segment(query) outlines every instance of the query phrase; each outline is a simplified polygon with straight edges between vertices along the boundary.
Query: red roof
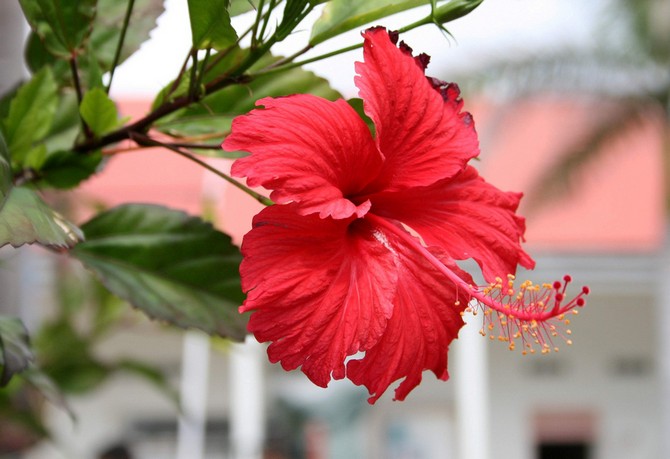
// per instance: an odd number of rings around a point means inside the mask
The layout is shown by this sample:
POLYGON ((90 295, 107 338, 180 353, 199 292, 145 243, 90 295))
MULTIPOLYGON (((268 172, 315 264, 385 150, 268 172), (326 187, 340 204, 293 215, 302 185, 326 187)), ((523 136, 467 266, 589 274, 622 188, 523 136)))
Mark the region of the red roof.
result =
MULTIPOLYGON (((537 249, 568 251, 651 251, 660 247, 664 234, 663 176, 661 127, 658 123, 648 122, 618 138, 581 173, 570 194, 551 202, 527 217, 527 243, 531 251, 537 249)), ((504 190, 527 192, 544 171, 558 160, 563 149, 588 131, 596 114, 585 104, 545 99, 514 105, 514 110, 497 111, 488 106, 480 105, 471 110, 476 120, 482 146, 482 160, 476 164, 486 179, 504 190), (495 137, 490 135, 495 124, 495 137)), ((261 206, 249 196, 229 186, 219 178, 174 153, 158 149, 147 149, 114 155, 103 172, 88 180, 80 189, 88 198, 112 206, 127 202, 145 202, 161 204, 196 214, 201 210, 204 196, 221 197, 217 205, 217 222, 239 242, 250 226, 251 218, 261 206)), ((121 108, 122 113, 135 117, 140 116, 149 107, 146 102, 126 101, 121 108)), ((215 160, 216 168, 229 168, 230 160, 215 160)))

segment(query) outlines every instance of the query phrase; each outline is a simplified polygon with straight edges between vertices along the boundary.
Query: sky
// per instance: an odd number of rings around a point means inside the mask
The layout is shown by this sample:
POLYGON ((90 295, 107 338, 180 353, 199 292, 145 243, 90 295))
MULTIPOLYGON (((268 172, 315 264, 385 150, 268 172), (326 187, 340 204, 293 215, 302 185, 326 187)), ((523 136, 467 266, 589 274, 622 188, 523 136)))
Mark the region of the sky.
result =
MULTIPOLYGON (((408 32, 401 37, 418 53, 423 51, 433 57, 427 74, 438 76, 451 70, 461 72, 481 66, 491 59, 510 54, 539 53, 548 48, 567 46, 575 47, 586 46, 591 42, 595 24, 605 0, 486 0, 472 13, 447 25, 454 38, 445 37, 436 27, 427 26, 408 32)), ((150 40, 118 69, 112 92, 116 96, 145 98, 153 96, 176 75, 188 51, 190 43, 187 3, 183 0, 166 0, 166 11, 160 18, 150 40)), ((361 59, 362 53, 358 50, 311 64, 305 67, 325 78, 346 97, 354 97, 357 91, 353 83, 354 69, 353 62, 361 59)), ((310 23, 318 18, 320 10, 313 13, 298 30, 275 48, 275 52, 286 55, 303 47, 309 36, 310 23)), ((375 25, 383 25, 390 29, 399 28, 427 15, 428 8, 419 8, 376 21, 375 25)), ((314 51, 313 56, 360 42, 360 31, 355 30, 325 42, 314 51)), ((250 13, 234 19, 234 26, 240 31, 254 19, 250 13)))

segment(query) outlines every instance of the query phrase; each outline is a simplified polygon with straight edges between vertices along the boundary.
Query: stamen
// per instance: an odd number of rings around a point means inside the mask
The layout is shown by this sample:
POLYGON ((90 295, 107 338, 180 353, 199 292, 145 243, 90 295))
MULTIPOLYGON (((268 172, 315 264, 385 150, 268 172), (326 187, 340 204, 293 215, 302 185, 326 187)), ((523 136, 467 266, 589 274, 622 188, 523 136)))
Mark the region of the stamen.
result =
POLYGON ((565 318, 566 313, 577 314, 577 310, 586 304, 585 296, 589 295, 589 288, 585 287, 570 301, 565 302, 567 286, 571 281, 570 276, 565 276, 563 282, 557 281, 552 284, 539 285, 526 280, 516 290, 514 286, 514 276, 509 275, 507 283, 498 278, 487 286, 472 291, 473 302, 483 311, 484 323, 482 331, 487 330, 492 338, 494 329, 499 329, 499 341, 509 342, 508 349, 513 350, 517 347, 515 342, 519 342, 524 355, 528 352, 534 353, 535 349, 539 347, 541 353, 558 352, 558 347, 553 343, 558 337, 571 346, 572 342, 568 337, 572 333, 570 329, 561 328, 570 324, 570 320, 565 318))
POLYGON ((539 285, 527 280, 515 288, 515 276, 510 273, 505 281, 499 277, 488 285, 481 287, 469 285, 453 271, 446 266, 413 236, 403 229, 382 218, 368 213, 365 218, 375 222, 375 224, 402 240, 418 254, 423 256, 451 282, 470 296, 470 304, 464 311, 476 315, 480 310, 485 320, 479 334, 493 340, 497 340, 509 343, 508 348, 514 350, 519 342, 523 355, 536 353, 536 347, 543 354, 558 350, 553 340, 560 338, 570 346, 573 340, 566 338, 572 333, 570 329, 561 328, 570 324, 570 320, 565 318, 566 314, 578 315, 578 309, 586 304, 585 297, 591 292, 585 285, 575 297, 566 302, 566 289, 572 278, 567 275, 560 281, 539 285), (493 333, 497 326, 499 330, 498 334, 493 333))

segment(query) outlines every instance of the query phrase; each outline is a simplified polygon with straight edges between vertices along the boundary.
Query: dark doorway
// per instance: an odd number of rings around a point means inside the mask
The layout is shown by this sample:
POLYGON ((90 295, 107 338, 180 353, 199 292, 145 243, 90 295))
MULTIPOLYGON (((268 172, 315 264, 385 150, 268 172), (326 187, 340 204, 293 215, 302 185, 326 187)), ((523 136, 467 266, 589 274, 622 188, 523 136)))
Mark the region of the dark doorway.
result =
POLYGON ((583 442, 555 443, 543 442, 538 445, 537 459, 589 459, 590 457, 588 444, 583 442))

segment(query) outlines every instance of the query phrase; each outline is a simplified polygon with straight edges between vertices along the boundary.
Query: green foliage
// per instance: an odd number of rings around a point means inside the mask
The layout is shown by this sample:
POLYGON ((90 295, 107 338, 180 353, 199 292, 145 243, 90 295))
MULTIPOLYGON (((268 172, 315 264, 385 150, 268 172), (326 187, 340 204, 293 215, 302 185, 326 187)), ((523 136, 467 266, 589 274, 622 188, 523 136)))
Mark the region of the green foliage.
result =
POLYGON ((0 387, 6 386, 14 375, 21 372, 27 368, 33 359, 33 355, 29 345, 28 333, 23 324, 19 319, 0 315, 0 387))
POLYGON ((53 121, 58 102, 57 93, 57 87, 50 68, 45 67, 26 83, 20 87, 10 104, 9 112, 6 118, 2 120, 2 126, 12 161, 16 164, 22 164, 29 155, 30 151, 48 134, 53 121))
POLYGON ((13 187, 0 211, 0 247, 9 244, 16 247, 26 244, 38 243, 42 245, 57 248, 69 248, 82 239, 81 231, 74 225, 52 209, 32 190, 22 187, 13 187))
MULTIPOLYGON (((93 29, 90 37, 89 52, 97 61, 102 72, 111 70, 123 27, 128 1, 112 0, 97 0, 97 14, 92 25, 93 29)), ((130 25, 127 29, 120 52, 118 65, 123 62, 136 51, 140 48, 141 44, 148 40, 150 31, 155 28, 157 19, 164 11, 164 0, 134 0, 133 9, 129 21, 130 25)))
POLYGON ((237 40, 237 35, 231 24, 230 18, 227 8, 228 0, 188 0, 189 15, 192 35, 193 48, 198 49, 203 49, 212 48, 218 50, 223 50, 234 44, 237 40))
MULTIPOLYGON (((78 70, 86 87, 95 87, 99 85, 99 77, 113 67, 127 9, 127 1, 113 0, 98 0, 96 8, 97 12, 91 25, 92 29, 89 39, 84 43, 85 49, 78 57, 78 70)), ((149 38, 149 33, 156 25, 156 20, 164 11, 163 0, 134 0, 134 7, 130 19, 132 26, 128 28, 119 53, 118 65, 139 49, 140 45, 149 38)), ((45 46, 43 39, 34 31, 29 35, 25 52, 27 65, 31 71, 36 72, 46 66, 50 66, 57 82, 73 88, 71 69, 67 60, 70 56, 53 55, 45 46)))
MULTIPOLYGON (((157 128, 166 133, 177 137, 216 133, 212 143, 220 143, 224 136, 229 130, 233 118, 254 108, 256 100, 266 97, 276 97, 299 93, 310 93, 332 100, 342 97, 339 93, 331 88, 327 81, 302 68, 295 68, 276 74, 262 75, 245 85, 230 86, 204 98, 200 103, 180 110, 156 123, 157 128)), ((257 63, 257 67, 262 67, 278 61, 277 57, 268 56, 257 63)), ((230 154, 218 148, 211 153, 221 156, 230 154)))
POLYGON ((252 10, 256 8, 252 0, 230 0, 228 9, 231 17, 233 17, 247 12, 252 10))
POLYGON ((314 25, 311 33, 310 44, 315 45, 348 31, 365 25, 392 14, 431 3, 427 0, 370 0, 366 1, 354 0, 331 0, 326 6, 321 16, 314 25))
POLYGON ((124 205, 103 213, 81 226, 88 239, 72 249, 72 254, 93 271, 108 289, 150 316, 184 328, 197 328, 209 333, 241 340, 245 336, 244 321, 236 310, 243 298, 239 283, 238 267, 241 257, 236 247, 232 245, 230 238, 200 219, 164 207, 147 205, 124 205))
POLYGON ((55 56, 66 59, 76 54, 82 48, 92 29, 92 23, 96 9, 96 0, 81 0, 77 1, 65 0, 19 0, 25 15, 33 30, 42 40, 46 49, 55 56))
POLYGON ((433 18, 437 23, 442 24, 449 22, 464 16, 471 12, 483 2, 483 0, 451 0, 446 4, 436 8, 433 14, 433 18))
POLYGON ((1 131, 0 134, 0 210, 1 210, 12 186, 12 177, 10 161, 8 149, 1 131))
POLYGON ((66 150, 59 150, 48 155, 40 166, 39 171, 41 178, 39 183, 45 185, 56 188, 66 189, 74 187, 97 171, 103 160, 103 156, 100 151, 90 153, 85 155, 66 150))
POLYGON ((93 88, 85 94, 79 109, 81 116, 83 120, 95 135, 100 136, 110 131, 118 125, 119 121, 116 106, 103 89, 99 88, 93 88))

